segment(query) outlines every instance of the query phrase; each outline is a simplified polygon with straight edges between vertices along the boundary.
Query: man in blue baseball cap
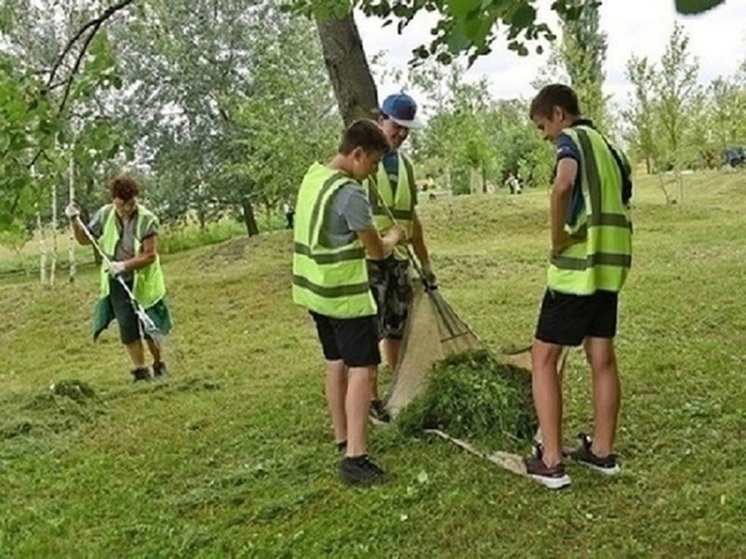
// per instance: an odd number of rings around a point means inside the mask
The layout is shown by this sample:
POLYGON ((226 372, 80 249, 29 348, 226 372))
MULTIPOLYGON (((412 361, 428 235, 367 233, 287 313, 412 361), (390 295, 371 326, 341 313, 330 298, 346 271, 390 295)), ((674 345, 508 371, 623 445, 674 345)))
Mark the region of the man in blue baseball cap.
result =
MULTIPOLYGON (((406 130, 401 139, 400 144, 406 139, 409 130, 416 130, 421 129, 425 126, 416 115, 417 109, 417 105, 413 98, 405 93, 391 94, 384 101, 380 111, 385 120, 387 118, 400 127, 406 130)), ((395 145, 395 150, 399 147, 395 145)))
MULTIPOLYGON (((416 213, 417 194, 412 161, 398 149, 408 136, 409 131, 423 128, 423 124, 417 116, 417 103, 406 93, 397 93, 386 97, 382 104, 378 121, 393 148, 382 159, 376 174, 368 179, 367 184, 376 227, 383 236, 393 227, 394 221, 405 228, 413 250, 428 280, 435 283, 421 224, 416 213)), ((370 284, 378 309, 379 336, 383 343, 383 357, 392 369, 396 368, 405 325, 413 295, 410 279, 409 263, 406 247, 398 246, 392 255, 383 260, 375 260, 368 256, 368 272, 370 284)), ((390 417, 378 395, 377 376, 371 375, 372 388, 371 418, 385 423, 390 417)))

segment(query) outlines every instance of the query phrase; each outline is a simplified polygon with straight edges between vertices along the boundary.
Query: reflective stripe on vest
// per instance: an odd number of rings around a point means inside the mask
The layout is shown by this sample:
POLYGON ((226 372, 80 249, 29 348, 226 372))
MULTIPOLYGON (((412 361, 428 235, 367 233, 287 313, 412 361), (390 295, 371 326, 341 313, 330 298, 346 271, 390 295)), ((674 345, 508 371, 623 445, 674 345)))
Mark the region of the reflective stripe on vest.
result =
MULTIPOLYGON (((132 291, 138 303, 146 309, 152 307, 166 295, 165 282, 158 254, 154 262, 143 268, 134 271, 134 275, 132 291)), ((102 232, 99 242, 101 249, 110 259, 114 257, 120 236, 116 213, 112 205, 108 205, 103 208, 102 215, 102 232)), ((140 253, 144 234, 153 224, 157 224, 157 219, 155 215, 144 207, 138 204, 136 212, 134 251, 136 255, 140 253)), ((106 265, 102 264, 100 275, 101 298, 109 296, 109 275, 106 265)))
POLYGON ((619 291, 625 283, 632 259, 631 240, 632 226, 627 209, 622 201, 622 181, 620 169, 603 137, 594 129, 584 126, 576 126, 562 131, 575 142, 581 157, 578 170, 581 175, 581 186, 586 211, 572 224, 565 226, 565 231, 571 236, 582 241, 567 248, 559 255, 551 259, 548 275, 548 287, 557 291, 581 295, 591 294, 598 290, 619 291))
MULTIPOLYGON (((398 152, 398 173, 395 190, 383 163, 379 165, 377 175, 368 179, 367 186, 376 227, 382 236, 388 232, 394 224, 382 204, 381 198, 398 224, 405 228, 409 239, 412 235, 414 211, 416 200, 413 164, 403 153, 398 152)), ((407 260, 406 248, 397 246, 394 251, 394 256, 400 260, 407 260)))
POLYGON ((309 169, 304 178, 298 194, 294 230, 293 279, 293 299, 295 303, 323 315, 336 318, 352 318, 375 315, 377 309, 368 284, 367 267, 363 245, 356 236, 347 244, 337 247, 332 246, 327 237, 327 218, 334 196, 340 188, 354 181, 346 175, 332 170, 315 162, 309 169))

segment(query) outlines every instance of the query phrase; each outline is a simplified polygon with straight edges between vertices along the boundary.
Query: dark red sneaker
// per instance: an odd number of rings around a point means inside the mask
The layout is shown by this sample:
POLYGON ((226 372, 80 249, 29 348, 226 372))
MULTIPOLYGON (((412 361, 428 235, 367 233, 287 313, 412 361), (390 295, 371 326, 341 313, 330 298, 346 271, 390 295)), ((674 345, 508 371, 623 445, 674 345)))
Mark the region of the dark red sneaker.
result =
POLYGON ((526 458, 525 462, 527 473, 531 478, 550 489, 560 489, 571 485, 571 480, 565 471, 564 466, 561 462, 555 466, 549 467, 543 462, 541 448, 537 447, 535 450, 535 456, 531 458, 526 458))
POLYGON ((617 462, 617 458, 615 454, 610 454, 604 457, 600 457, 594 454, 591 449, 592 443, 592 438, 581 432, 578 436, 580 440, 580 446, 576 449, 568 453, 569 458, 578 463, 605 475, 614 475, 620 473, 620 468, 617 462))

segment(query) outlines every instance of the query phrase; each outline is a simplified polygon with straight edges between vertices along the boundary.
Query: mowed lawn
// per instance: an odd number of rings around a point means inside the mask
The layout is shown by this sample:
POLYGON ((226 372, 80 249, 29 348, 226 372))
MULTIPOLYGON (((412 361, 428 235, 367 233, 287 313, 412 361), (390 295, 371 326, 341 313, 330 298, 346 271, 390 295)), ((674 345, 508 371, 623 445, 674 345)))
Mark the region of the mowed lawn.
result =
MULTIPOLYGON (((744 557, 746 553, 746 312, 745 281, 746 173, 710 173, 685 176, 685 202, 667 206, 655 179, 640 177, 634 199, 635 255, 633 274, 622 296, 618 344, 624 392, 618 447, 624 474, 610 480, 570 465, 573 486, 555 493, 432 438, 406 438, 390 427, 371 430, 371 453, 396 478, 386 485, 367 489, 347 488, 336 477, 338 454, 333 447, 323 395, 323 365, 311 321, 290 300, 291 235, 285 231, 177 254, 164 259, 176 327, 167 348, 171 377, 165 382, 131 385, 128 364, 113 327, 100 344, 91 343, 89 318, 96 295, 96 275, 87 270, 77 283, 43 291, 33 282, 0 284, 2 367, 0 371, 0 557, 744 557), (95 389, 96 397, 53 395, 50 386, 64 380, 80 380, 95 389)), ((420 209, 444 295, 492 349, 530 342, 544 282, 548 239, 547 192, 530 189, 521 196, 478 195, 424 204, 420 209)), ((582 355, 574 352, 565 379, 566 439, 590 427, 589 377, 582 355)))

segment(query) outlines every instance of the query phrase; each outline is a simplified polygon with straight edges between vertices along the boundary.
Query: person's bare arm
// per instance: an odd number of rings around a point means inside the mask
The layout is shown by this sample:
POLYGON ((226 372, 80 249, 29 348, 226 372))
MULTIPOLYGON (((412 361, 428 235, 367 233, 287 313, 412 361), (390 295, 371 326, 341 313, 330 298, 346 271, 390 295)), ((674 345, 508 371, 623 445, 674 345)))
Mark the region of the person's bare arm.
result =
POLYGON ((158 243, 156 234, 152 234, 143 240, 140 253, 128 260, 124 262, 125 268, 127 270, 138 270, 146 267, 154 262, 157 257, 157 247, 158 243))
POLYGON ((90 245, 91 241, 83 229, 84 226, 78 218, 76 218, 71 220, 73 231, 74 236, 77 242, 82 245, 90 245))
POLYGON ((400 225, 395 225, 383 238, 375 228, 355 232, 364 246, 369 257, 374 260, 382 260, 388 257, 392 252, 396 244, 405 239, 406 233, 400 225))
POLYGON ((412 245, 413 250, 422 266, 429 266, 429 253, 425 243, 422 225, 415 211, 413 214, 412 245))
POLYGON ((564 230, 566 212, 569 205, 578 169, 578 163, 573 158, 565 158, 560 160, 557 167, 557 171, 550 200, 551 247, 551 255, 555 256, 564 249, 577 241, 571 238, 564 230))

